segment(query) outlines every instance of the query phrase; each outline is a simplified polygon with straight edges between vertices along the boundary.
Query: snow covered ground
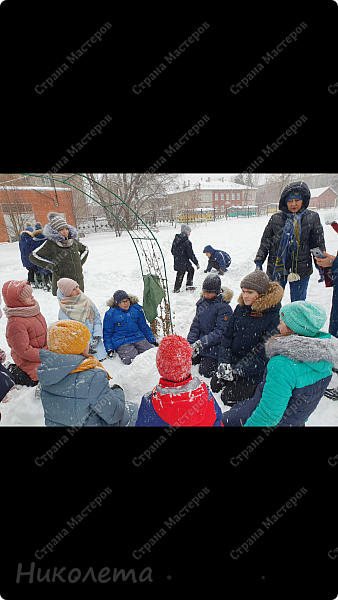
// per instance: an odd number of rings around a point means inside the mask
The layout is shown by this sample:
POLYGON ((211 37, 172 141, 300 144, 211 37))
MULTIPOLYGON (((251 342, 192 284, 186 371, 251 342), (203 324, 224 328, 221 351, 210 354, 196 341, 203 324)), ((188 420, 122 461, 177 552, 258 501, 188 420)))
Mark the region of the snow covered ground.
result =
MULTIPOLYGON (((257 251, 263 230, 269 219, 268 215, 254 218, 237 218, 193 225, 190 239, 201 267, 195 274, 194 283, 198 286, 194 292, 183 291, 179 294, 172 293, 175 276, 171 246, 174 235, 180 231, 180 225, 162 227, 156 235, 165 258, 170 295, 170 301, 175 333, 186 337, 195 313, 195 304, 199 298, 207 261, 203 251, 204 245, 211 244, 214 248, 226 250, 232 258, 232 265, 221 281, 235 292, 231 305, 235 309, 240 291, 239 285, 242 278, 254 269, 253 259, 257 251)), ((85 292, 97 306, 103 321, 107 301, 117 289, 123 289, 128 293, 137 295, 142 305, 143 285, 137 254, 130 238, 126 232, 118 239, 114 233, 91 234, 82 240, 90 248, 89 257, 84 266, 85 292)), ((103 364, 113 377, 113 382, 121 385, 125 392, 126 399, 139 404, 144 393, 152 389, 159 379, 155 361, 157 349, 154 348, 139 356, 129 366, 123 365, 118 356, 105 360, 103 364)), ((35 389, 21 386, 8 393, 9 402, 0 404, 1 419, 0 426, 44 426, 44 417, 41 401, 35 398, 35 389)), ((18 242, 0 244, 0 292, 4 283, 10 279, 27 280, 27 270, 21 266, 18 242)), ((323 397, 319 405, 308 421, 306 426, 338 426, 338 402, 323 397)), ((318 284, 318 271, 315 269, 310 281, 307 299, 325 307, 328 317, 324 330, 328 330, 332 296, 332 288, 325 288, 324 283, 318 284)), ((48 325, 58 319, 58 301, 51 293, 34 289, 34 296, 38 301, 48 325)), ((331 226, 324 225, 324 211, 319 211, 324 228, 327 249, 330 254, 336 254, 338 238, 331 226)), ((4 314, 0 322, 0 347, 7 353, 7 359, 11 360, 5 334, 7 320, 4 314)), ((290 301, 288 285, 283 300, 284 305, 290 301)), ((330 386, 338 387, 338 377, 334 374, 330 386)), ((216 397, 223 411, 228 409, 221 401, 219 392, 216 397)), ((198 366, 192 368, 192 375, 198 375, 198 366)))

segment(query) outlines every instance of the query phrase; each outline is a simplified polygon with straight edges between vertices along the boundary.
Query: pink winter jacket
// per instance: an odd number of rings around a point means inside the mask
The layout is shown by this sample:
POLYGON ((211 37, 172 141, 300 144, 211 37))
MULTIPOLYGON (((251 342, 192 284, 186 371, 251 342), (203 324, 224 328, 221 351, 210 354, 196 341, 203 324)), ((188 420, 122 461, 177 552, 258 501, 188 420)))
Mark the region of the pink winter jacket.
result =
POLYGON ((2 289, 2 293, 4 301, 7 307, 3 309, 8 319, 6 330, 6 336, 7 342, 11 350, 11 356, 17 366, 30 376, 32 380, 38 381, 37 368, 40 364, 39 351, 43 348, 47 349, 47 325, 45 319, 41 313, 38 303, 33 306, 25 306, 20 299, 21 290, 24 285, 29 285, 26 281, 20 282, 9 281, 5 283, 2 289))

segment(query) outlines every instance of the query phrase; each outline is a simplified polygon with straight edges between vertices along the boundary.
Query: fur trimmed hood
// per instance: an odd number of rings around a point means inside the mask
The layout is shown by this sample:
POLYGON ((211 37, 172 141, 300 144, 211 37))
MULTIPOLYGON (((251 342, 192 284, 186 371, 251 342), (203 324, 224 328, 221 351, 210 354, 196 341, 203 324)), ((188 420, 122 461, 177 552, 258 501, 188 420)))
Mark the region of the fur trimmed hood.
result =
MULTIPOLYGON (((221 292, 223 301, 229 302, 232 300, 234 293, 231 289, 226 287, 227 286, 222 286, 221 288, 221 292)), ((203 292, 200 293, 200 298, 204 297, 203 296, 203 292)))
MULTIPOLYGON (((130 304, 131 306, 140 302, 137 296, 128 294, 128 295, 130 299, 130 304)), ((114 297, 113 297, 109 300, 108 300, 106 304, 110 307, 113 308, 117 308, 117 305, 115 304, 114 297)))
MULTIPOLYGON (((63 242, 65 241, 65 238, 57 231, 51 227, 50 223, 47 223, 44 227, 42 232, 45 237, 54 243, 63 242)), ((77 240, 79 236, 78 232, 74 226, 68 225, 69 232, 68 239, 69 240, 75 239, 77 240)))
POLYGON ((322 337, 310 337, 293 334, 286 336, 275 336, 271 338, 266 345, 266 354, 269 359, 277 355, 282 355, 296 362, 310 362, 317 363, 321 361, 325 361, 334 364, 338 364, 338 339, 333 336, 329 337, 326 333, 320 332, 322 337))
MULTIPOLYGON (((281 300, 284 294, 284 290, 281 285, 277 282, 271 282, 269 290, 267 294, 261 294, 255 301, 251 306, 252 310, 256 311, 261 312, 270 308, 277 305, 281 300)), ((238 303, 240 306, 244 306, 244 302, 243 297, 241 293, 238 299, 238 303)))

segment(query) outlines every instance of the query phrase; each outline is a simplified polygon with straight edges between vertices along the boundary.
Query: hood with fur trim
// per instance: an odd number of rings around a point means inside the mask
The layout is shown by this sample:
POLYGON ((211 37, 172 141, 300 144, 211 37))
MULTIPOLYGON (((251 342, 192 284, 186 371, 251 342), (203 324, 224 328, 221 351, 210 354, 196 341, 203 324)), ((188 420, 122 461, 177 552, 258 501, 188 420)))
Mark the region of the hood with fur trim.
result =
MULTIPOLYGON (((222 294, 222 297, 223 301, 230 302, 234 294, 234 293, 231 289, 226 287, 227 286, 223 286, 222 285, 220 294, 222 294)), ((203 296, 203 292, 201 292, 200 295, 201 299, 203 296)))
MULTIPOLYGON (((128 295, 130 299, 130 304, 131 306, 135 304, 139 303, 139 298, 134 295, 128 294, 128 295)), ((106 304, 110 307, 113 308, 117 308, 117 305, 115 304, 114 297, 113 297, 109 300, 108 300, 106 304)))
POLYGON ((275 336, 271 338, 266 345, 266 354, 269 359, 277 355, 282 355, 296 362, 308 362, 317 363, 323 361, 335 364, 338 364, 338 339, 324 332, 319 332, 318 337, 310 337, 293 334, 286 336, 275 336))
MULTIPOLYGON (((48 239, 55 243, 62 242, 66 241, 65 240, 65 239, 59 232, 55 230, 51 227, 50 223, 48 223, 44 226, 43 231, 43 235, 48 239)), ((77 239, 78 239, 79 235, 78 232, 74 226, 68 225, 69 232, 68 239, 68 240, 77 239)))
MULTIPOLYGON (((281 285, 277 282, 271 282, 269 290, 267 294, 261 294, 254 302, 251 307, 253 311, 261 312, 270 308, 277 305, 281 300, 284 294, 284 290, 281 285)), ((242 292, 238 298, 238 302, 240 306, 244 306, 244 302, 242 292)))

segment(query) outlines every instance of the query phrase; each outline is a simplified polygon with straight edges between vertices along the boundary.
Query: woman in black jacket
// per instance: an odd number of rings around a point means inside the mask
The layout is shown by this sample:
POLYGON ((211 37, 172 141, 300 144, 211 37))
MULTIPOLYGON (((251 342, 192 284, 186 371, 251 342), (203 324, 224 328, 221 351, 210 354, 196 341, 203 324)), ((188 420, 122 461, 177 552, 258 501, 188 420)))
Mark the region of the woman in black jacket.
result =
POLYGON ((267 361, 265 350, 265 342, 273 335, 279 333, 277 329, 279 322, 279 312, 283 295, 283 288, 276 282, 270 282, 266 274, 260 271, 255 271, 243 278, 240 284, 242 291, 238 299, 238 304, 234 312, 229 318, 223 334, 218 354, 218 371, 211 377, 210 386, 213 392, 218 392, 223 388, 221 399, 224 404, 231 406, 253 395, 258 384, 262 381, 267 361))
POLYGON ((308 209, 311 195, 306 182, 295 182, 288 185, 282 192, 279 204, 279 211, 271 217, 264 231, 258 251, 254 260, 257 269, 262 270, 262 266, 268 255, 267 274, 270 280, 277 280, 284 289, 288 280, 290 284, 290 290, 291 302, 299 300, 305 300, 310 276, 313 271, 310 249, 318 247, 323 251, 325 247, 323 228, 318 214, 308 209))

